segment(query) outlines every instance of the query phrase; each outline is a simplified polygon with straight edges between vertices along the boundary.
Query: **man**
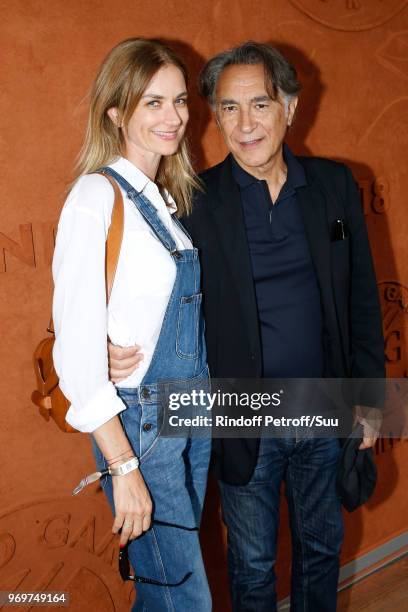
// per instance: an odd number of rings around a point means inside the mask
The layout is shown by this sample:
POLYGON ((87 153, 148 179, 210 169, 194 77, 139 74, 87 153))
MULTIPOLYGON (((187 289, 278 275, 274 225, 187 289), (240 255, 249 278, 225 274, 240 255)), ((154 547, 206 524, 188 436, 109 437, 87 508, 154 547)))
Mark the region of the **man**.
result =
MULTIPOLYGON (((293 66, 275 49, 267 45, 249 42, 211 58, 200 76, 200 90, 211 106, 230 153, 223 162, 201 174, 205 191, 197 193, 193 214, 183 221, 200 253, 203 278, 203 298, 209 366, 213 378, 255 378, 384 377, 384 351, 378 295, 364 219, 355 183, 347 166, 319 158, 296 158, 284 143, 287 128, 293 123, 300 87, 293 66)), ((292 574, 291 609, 297 612, 335 612, 340 550, 343 536, 341 507, 336 488, 336 476, 341 447, 337 438, 288 438, 278 439, 240 439, 216 440, 214 446, 224 520, 228 529, 228 560, 234 611, 276 611, 275 567, 280 491, 283 482, 288 503, 292 541, 292 574)), ((364 425, 362 450, 375 444, 375 435, 357 408, 357 417, 364 425)), ((133 364, 125 360, 122 367, 133 364)))

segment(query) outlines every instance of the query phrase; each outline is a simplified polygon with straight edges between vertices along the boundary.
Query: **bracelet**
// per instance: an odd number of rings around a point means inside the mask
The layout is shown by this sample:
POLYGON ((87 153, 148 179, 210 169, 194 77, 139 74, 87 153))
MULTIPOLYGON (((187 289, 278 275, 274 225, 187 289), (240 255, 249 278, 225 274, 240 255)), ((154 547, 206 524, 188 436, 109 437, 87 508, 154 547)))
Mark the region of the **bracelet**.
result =
POLYGON ((108 467, 112 468, 115 464, 119 463, 120 464, 128 460, 129 459, 133 458, 134 455, 132 454, 130 457, 126 458, 119 459, 108 464, 108 467))
POLYGON ((120 476, 125 475, 133 471, 139 467, 139 462, 138 458, 134 456, 116 468, 108 468, 107 471, 110 475, 115 476, 120 476))
POLYGON ((135 456, 132 450, 132 453, 127 457, 123 457, 114 461, 108 463, 108 467, 113 467, 114 465, 123 463, 132 458, 135 456))
POLYGON ((125 451, 113 458, 109 459, 106 458, 107 463, 110 464, 116 462, 117 460, 121 460, 119 458, 128 453, 132 453, 133 455, 133 451, 131 448, 125 451))
POLYGON ((139 468, 139 461, 137 457, 133 457, 121 464, 119 467, 115 468, 108 467, 107 469, 100 471, 95 472, 83 478, 77 486, 73 491, 73 495, 77 495, 84 487, 98 480, 104 476, 108 475, 117 476, 122 476, 127 474, 139 468))

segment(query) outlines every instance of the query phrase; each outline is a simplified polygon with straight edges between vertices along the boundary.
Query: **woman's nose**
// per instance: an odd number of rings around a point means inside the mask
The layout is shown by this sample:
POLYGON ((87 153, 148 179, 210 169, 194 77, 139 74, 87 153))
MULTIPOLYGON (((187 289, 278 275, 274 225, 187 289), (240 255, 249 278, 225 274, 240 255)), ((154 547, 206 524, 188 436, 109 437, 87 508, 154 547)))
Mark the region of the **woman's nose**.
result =
POLYGON ((169 124, 170 125, 178 126, 182 124, 182 119, 177 108, 173 105, 171 105, 165 109, 165 122, 169 124))

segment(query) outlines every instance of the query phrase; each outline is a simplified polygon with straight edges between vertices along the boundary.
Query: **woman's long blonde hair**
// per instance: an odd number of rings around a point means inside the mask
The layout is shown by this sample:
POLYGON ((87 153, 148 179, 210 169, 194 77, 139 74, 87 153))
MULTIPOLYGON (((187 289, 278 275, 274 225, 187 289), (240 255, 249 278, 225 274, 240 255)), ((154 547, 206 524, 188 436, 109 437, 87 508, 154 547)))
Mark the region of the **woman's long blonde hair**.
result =
MULTIPOLYGON (((124 141, 122 130, 115 126, 107 113, 108 109, 116 107, 123 126, 127 125, 148 84, 156 72, 165 65, 172 64, 181 70, 187 83, 187 72, 185 66, 173 51, 158 40, 138 38, 131 38, 123 41, 113 48, 104 61, 95 79, 91 93, 90 108, 85 140, 79 156, 76 168, 76 178, 87 173, 91 173, 113 161, 124 152, 124 141)), ((164 198, 166 189, 177 203, 177 215, 181 216, 191 211, 191 196, 194 188, 200 189, 200 184, 191 164, 186 137, 184 136, 176 153, 161 158, 156 178, 157 183, 164 198)))

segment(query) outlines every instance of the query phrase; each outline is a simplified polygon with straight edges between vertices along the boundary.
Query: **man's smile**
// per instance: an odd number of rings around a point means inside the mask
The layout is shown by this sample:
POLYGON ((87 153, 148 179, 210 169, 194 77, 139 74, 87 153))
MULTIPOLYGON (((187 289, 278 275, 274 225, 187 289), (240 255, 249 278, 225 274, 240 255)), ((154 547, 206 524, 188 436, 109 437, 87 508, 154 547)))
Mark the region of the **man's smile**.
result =
POLYGON ((242 149, 248 149, 256 147, 263 139, 263 137, 259 137, 259 138, 244 141, 240 141, 239 143, 242 149))

